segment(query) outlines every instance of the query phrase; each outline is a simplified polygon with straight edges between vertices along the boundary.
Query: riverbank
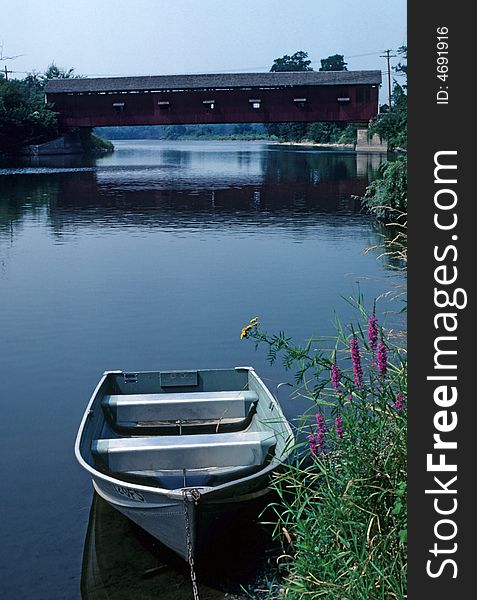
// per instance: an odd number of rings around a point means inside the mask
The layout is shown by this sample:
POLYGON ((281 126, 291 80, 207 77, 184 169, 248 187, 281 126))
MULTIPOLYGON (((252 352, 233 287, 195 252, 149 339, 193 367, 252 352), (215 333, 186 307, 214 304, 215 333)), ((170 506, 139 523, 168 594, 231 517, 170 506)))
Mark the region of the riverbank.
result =
POLYGON ((272 142, 280 145, 293 146, 310 146, 318 148, 325 148, 343 150, 355 150, 355 144, 347 143, 322 143, 305 140, 300 142, 290 141, 276 141, 272 142))

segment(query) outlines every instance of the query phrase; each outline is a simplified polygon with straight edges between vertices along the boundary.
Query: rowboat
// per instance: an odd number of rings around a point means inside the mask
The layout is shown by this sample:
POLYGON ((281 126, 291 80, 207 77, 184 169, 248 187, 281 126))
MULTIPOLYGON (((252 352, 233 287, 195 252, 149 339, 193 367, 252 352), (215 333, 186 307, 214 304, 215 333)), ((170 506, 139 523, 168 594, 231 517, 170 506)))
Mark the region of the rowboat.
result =
POLYGON ((108 503, 189 562, 218 530, 223 531, 267 496, 271 476, 288 458, 294 442, 293 433, 276 400, 251 366, 230 369, 140 372, 106 371, 96 387, 84 413, 75 442, 75 455, 81 466, 91 474, 94 490, 108 503))

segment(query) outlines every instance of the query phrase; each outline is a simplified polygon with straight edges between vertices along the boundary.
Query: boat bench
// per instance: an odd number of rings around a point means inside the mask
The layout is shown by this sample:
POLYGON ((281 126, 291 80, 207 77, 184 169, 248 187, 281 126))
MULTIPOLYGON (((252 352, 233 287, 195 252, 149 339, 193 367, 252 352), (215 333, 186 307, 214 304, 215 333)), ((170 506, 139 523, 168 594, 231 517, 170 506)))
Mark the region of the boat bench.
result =
POLYGON ((258 401, 258 395, 252 391, 224 391, 220 392, 200 392, 148 394, 112 395, 105 396, 102 401, 103 408, 109 416, 113 427, 120 429, 143 429, 150 430, 156 428, 181 425, 186 428, 208 423, 213 427, 221 424, 230 425, 239 425, 248 417, 258 401))
POLYGON ((230 467, 239 468, 264 465, 276 441, 275 436, 269 432, 246 432, 198 435, 166 436, 102 439, 92 441, 92 453, 98 457, 110 472, 120 473, 135 472, 133 473, 160 471, 163 476, 165 471, 175 472, 204 469, 211 470, 230 467))

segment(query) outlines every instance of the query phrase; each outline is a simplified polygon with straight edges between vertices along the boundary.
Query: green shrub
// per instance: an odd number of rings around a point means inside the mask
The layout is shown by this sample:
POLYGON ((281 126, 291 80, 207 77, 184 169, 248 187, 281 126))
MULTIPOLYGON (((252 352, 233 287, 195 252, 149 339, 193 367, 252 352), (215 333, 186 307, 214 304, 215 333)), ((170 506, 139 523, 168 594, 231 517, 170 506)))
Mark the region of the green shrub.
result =
POLYGON ((391 150, 399 148, 402 149, 407 149, 407 96, 405 93, 404 88, 395 82, 394 84, 392 97, 393 99, 393 106, 391 111, 381 115, 379 119, 372 124, 369 129, 370 134, 376 133, 383 139, 387 141, 391 150))
POLYGON ((114 151, 114 146, 112 142, 101 137, 93 133, 90 128, 83 128, 78 131, 81 141, 83 147, 86 153, 99 153, 110 152, 114 151))
POLYGON ((363 198, 363 207, 376 216, 378 220, 388 223, 395 221, 402 215, 407 213, 407 158, 401 157, 395 161, 383 163, 380 167, 380 176, 367 187, 366 192, 363 198))

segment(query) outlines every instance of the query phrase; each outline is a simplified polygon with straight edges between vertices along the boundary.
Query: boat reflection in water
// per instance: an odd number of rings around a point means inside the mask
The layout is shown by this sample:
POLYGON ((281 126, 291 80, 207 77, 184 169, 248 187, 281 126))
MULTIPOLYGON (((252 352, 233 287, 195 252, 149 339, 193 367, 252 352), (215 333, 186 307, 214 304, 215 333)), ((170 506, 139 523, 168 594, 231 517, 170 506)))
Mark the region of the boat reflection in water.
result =
MULTIPOLYGON (((94 492, 84 548, 81 581, 81 596, 83 600, 184 600, 189 600, 192 596, 189 567, 186 562, 116 510, 94 492)), ((226 546, 223 538, 210 548, 205 562, 197 564, 197 575, 201 600, 216 600, 225 598, 225 594, 243 594, 243 588, 252 586, 266 566, 268 557, 276 551, 271 547, 269 534, 258 523, 246 520, 238 523, 236 528, 226 532, 226 546)))

